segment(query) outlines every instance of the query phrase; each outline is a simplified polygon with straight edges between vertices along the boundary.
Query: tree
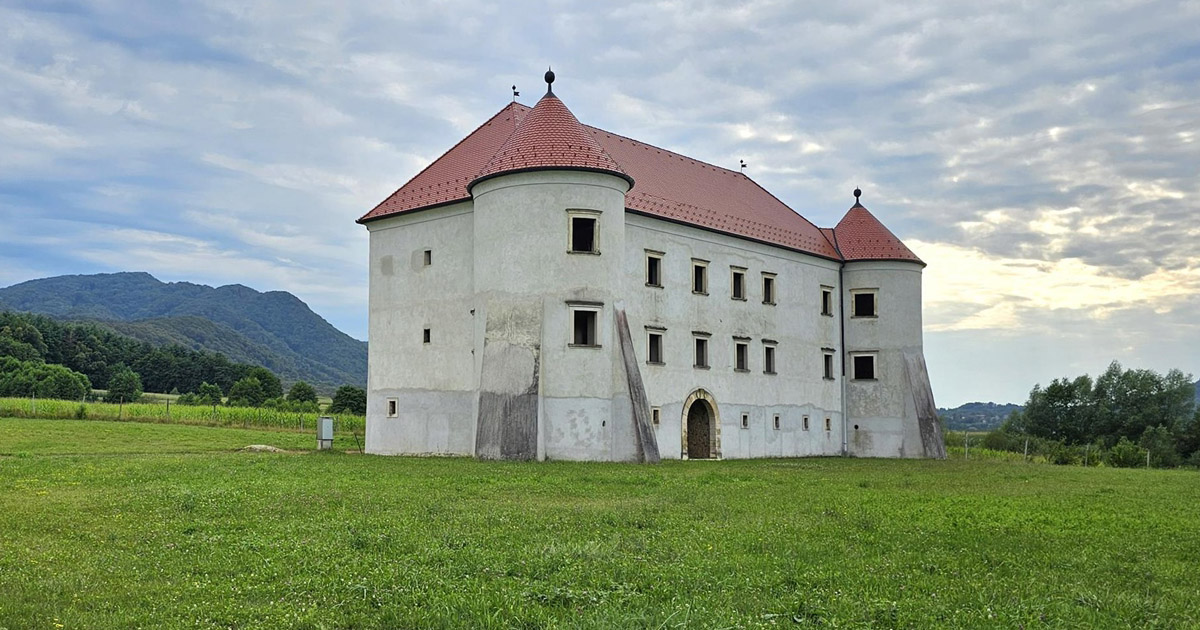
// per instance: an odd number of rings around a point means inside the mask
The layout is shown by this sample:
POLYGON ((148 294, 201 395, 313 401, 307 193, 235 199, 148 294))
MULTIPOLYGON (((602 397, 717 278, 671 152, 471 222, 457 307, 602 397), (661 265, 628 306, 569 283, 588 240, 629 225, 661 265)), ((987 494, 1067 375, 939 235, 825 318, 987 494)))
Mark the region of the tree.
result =
POLYGON ((365 415, 366 411, 366 393, 364 389, 349 385, 345 385, 338 388, 333 398, 332 403, 328 410, 331 413, 348 413, 360 415, 365 415))
POLYGON ((264 400, 268 398, 283 398, 284 394, 280 379, 270 370, 264 367, 256 366, 249 369, 246 373, 245 377, 257 379, 259 382, 265 396, 264 400))
POLYGON ((290 402, 310 402, 316 404, 318 400, 317 394, 314 388, 310 385, 303 381, 298 381, 290 388, 286 398, 290 402))
POLYGON ((201 383, 196 394, 198 404, 211 405, 217 405, 222 403, 223 393, 219 385, 209 383, 205 381, 201 383))
POLYGON ((246 377, 239 380, 232 385, 229 391, 228 402, 228 406, 259 407, 267 398, 264 392, 262 385, 258 379, 253 377, 246 377))
POLYGON ((119 364, 108 380, 107 394, 105 398, 106 402, 135 402, 142 396, 143 392, 142 382, 139 375, 123 364, 119 364))

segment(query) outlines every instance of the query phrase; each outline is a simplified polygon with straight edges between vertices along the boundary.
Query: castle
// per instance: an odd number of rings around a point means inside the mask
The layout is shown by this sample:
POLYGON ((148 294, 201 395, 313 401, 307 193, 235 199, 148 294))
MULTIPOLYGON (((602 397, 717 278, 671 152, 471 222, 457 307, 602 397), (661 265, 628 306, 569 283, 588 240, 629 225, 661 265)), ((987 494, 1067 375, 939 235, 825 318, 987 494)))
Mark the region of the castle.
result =
POLYGON ((378 454, 452 454, 494 459, 656 461, 660 458, 700 459, 842 455, 881 457, 945 457, 923 355, 921 297, 922 261, 857 201, 834 228, 817 228, 744 175, 580 123, 552 90, 553 73, 547 72, 547 92, 532 109, 513 101, 359 220, 369 231, 369 361, 366 451, 378 454))

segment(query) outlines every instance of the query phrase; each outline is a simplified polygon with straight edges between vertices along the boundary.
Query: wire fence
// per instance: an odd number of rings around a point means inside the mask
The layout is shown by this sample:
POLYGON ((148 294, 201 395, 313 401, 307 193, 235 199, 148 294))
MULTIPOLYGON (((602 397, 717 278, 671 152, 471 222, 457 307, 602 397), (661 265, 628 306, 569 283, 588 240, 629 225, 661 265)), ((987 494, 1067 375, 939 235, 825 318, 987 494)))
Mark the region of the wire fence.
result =
POLYGON ((358 415, 283 411, 266 408, 180 405, 169 400, 152 402, 113 403, 57 400, 32 398, 0 398, 0 416, 26 418, 100 420, 255 428, 266 428, 301 431, 315 430, 317 418, 324 416, 333 418, 335 433, 364 433, 365 418, 358 415))

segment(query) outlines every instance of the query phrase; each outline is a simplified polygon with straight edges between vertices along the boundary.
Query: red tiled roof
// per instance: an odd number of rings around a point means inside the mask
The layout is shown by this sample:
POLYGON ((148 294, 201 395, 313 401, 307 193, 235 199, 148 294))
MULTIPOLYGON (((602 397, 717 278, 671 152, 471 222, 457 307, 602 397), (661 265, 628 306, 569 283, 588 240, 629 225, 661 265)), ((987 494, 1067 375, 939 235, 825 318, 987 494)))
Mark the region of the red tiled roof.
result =
POLYGON ((924 263, 864 207, 856 202, 833 230, 836 245, 845 260, 894 260, 924 263))
POLYGON ((477 182, 509 172, 565 168, 607 172, 625 178, 632 186, 634 182, 601 146, 592 135, 588 133, 566 106, 552 93, 547 93, 524 117, 512 134, 496 152, 478 174, 477 179, 468 185, 468 190, 477 182))
MULTIPOLYGON (((537 145, 524 149, 526 142, 516 137, 541 139, 555 135, 533 130, 522 121, 534 110, 512 102, 358 221, 362 223, 399 213, 469 199, 468 187, 476 178, 514 170, 560 166, 601 170, 633 178, 636 183, 625 198, 628 210, 789 248, 836 260, 843 259, 832 243, 832 234, 826 234, 743 174, 575 122, 594 139, 600 153, 593 148, 579 151, 579 157, 556 153, 534 160, 528 156, 544 154, 537 145), (511 146, 514 150, 507 156, 500 155, 511 146)), ((543 120, 557 125, 564 120, 563 111, 574 122, 575 118, 557 98, 544 98, 537 106, 547 105, 543 120)), ((572 146, 586 146, 573 137, 572 146)))

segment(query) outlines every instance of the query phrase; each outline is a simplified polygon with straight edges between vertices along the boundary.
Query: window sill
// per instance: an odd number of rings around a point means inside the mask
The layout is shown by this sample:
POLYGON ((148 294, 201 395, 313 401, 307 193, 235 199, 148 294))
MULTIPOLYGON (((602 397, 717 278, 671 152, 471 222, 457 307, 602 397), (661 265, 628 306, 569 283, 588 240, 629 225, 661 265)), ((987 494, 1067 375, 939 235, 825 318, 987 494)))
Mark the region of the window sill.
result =
POLYGON ((596 344, 575 344, 573 343, 568 345, 569 348, 579 348, 588 349, 586 348, 597 349, 602 348, 602 345, 596 344))
POLYGON ((659 361, 646 361, 647 366, 648 365, 657 366, 661 366, 665 365, 665 362, 659 361))
POLYGON ((695 295, 707 296, 710 295, 706 292, 697 291, 693 290, 692 292, 694 296, 695 295))
POLYGON ((644 284, 647 287, 662 289, 664 285, 660 284, 656 284, 648 282, 644 284))
POLYGON ((706 365, 693 365, 694 369, 698 369, 707 370, 711 369, 710 366, 706 365))
POLYGON ((837 380, 834 377, 826 376, 822 378, 824 379, 822 380, 831 381, 837 380))
POLYGON ((776 306, 776 302, 772 301, 765 301, 761 304, 772 306, 776 306))
POLYGON ((743 373, 747 373, 751 371, 747 368, 735 368, 734 371, 736 372, 743 373))
POLYGON ((763 374, 768 375, 776 375, 777 373, 778 372, 772 371, 768 371, 764 370, 763 374))
POLYGON ((743 297, 739 297, 733 296, 730 298, 735 301, 743 301, 743 302, 747 301, 747 298, 743 297))
POLYGON ((852 378, 851 381, 854 382, 876 382, 879 380, 876 378, 852 378))
POLYGON ((598 256, 602 253, 598 251, 583 251, 567 250, 566 253, 574 255, 591 255, 598 256))
POLYGON ((833 317, 833 313, 831 312, 822 312, 821 315, 823 316, 832 318, 833 317))
POLYGON ((860 319, 869 320, 878 319, 878 315, 851 315, 851 319, 860 319))

